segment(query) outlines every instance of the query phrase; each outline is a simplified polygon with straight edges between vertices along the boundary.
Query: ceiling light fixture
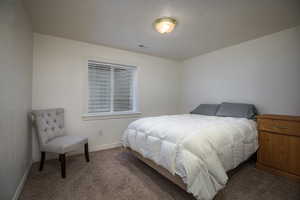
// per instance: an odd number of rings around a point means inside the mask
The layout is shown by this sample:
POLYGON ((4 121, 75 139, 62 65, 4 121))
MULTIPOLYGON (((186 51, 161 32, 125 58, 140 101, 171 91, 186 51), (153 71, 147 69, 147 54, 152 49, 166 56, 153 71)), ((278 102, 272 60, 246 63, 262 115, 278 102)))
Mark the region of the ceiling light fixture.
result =
POLYGON ((154 27, 156 30, 157 31, 162 34, 169 33, 173 31, 177 23, 178 22, 174 19, 169 17, 161 17, 163 18, 159 18, 154 21, 154 27))

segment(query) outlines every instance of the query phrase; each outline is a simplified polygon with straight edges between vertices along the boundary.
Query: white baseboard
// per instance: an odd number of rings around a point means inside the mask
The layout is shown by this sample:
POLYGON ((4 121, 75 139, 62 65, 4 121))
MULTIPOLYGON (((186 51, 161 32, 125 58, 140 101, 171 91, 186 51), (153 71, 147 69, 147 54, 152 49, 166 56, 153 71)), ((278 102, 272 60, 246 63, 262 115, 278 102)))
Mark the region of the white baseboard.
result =
POLYGON ((121 145, 121 143, 119 142, 116 143, 106 144, 94 146, 91 146, 89 150, 90 150, 90 152, 98 151, 103 150, 114 148, 122 146, 121 145))
POLYGON ((30 162, 29 165, 26 170, 18 186, 12 199, 13 200, 18 200, 19 197, 21 193, 23 188, 28 176, 30 170, 32 165, 32 162, 30 162))
MULTIPOLYGON (((121 142, 117 142, 115 143, 107 144, 92 146, 93 145, 89 145, 89 151, 91 152, 103 150, 119 147, 121 146, 121 142)), ((46 157, 46 160, 56 159, 57 158, 57 154, 52 154, 51 156, 49 152, 46 157)), ((68 155, 70 156, 84 153, 81 151, 83 150, 77 150, 79 151, 69 152, 68 155)), ((34 162, 38 162, 40 161, 37 157, 36 159, 33 155, 33 164, 34 162)))
MULTIPOLYGON (((122 145, 121 142, 115 142, 117 143, 106 144, 93 146, 89 145, 89 151, 91 152, 103 150, 119 147, 122 145)), ((57 158, 57 154, 52 154, 52 156, 49 152, 46 157, 46 160, 56 159, 57 158)), ((80 150, 76 151, 70 152, 67 154, 70 156, 84 153, 80 150)), ((36 159, 33 155, 33 159, 32 163, 38 162, 40 161, 37 157, 36 159)))

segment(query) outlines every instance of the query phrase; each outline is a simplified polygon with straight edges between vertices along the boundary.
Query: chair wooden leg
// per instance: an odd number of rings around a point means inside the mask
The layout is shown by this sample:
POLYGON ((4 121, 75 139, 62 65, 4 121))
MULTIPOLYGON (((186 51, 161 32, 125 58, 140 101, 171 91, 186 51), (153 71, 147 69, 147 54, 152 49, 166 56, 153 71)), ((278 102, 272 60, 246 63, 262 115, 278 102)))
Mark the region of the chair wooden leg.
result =
POLYGON ((59 156, 61 163, 61 174, 62 178, 65 178, 66 176, 66 158, 65 154, 60 154, 59 156))
POLYGON ((91 161, 89 159, 89 149, 88 144, 87 142, 84 146, 85 156, 86 162, 87 162, 91 161))
POLYGON ((45 159, 46 155, 46 152, 41 152, 41 157, 39 171, 42 171, 43 169, 45 159))

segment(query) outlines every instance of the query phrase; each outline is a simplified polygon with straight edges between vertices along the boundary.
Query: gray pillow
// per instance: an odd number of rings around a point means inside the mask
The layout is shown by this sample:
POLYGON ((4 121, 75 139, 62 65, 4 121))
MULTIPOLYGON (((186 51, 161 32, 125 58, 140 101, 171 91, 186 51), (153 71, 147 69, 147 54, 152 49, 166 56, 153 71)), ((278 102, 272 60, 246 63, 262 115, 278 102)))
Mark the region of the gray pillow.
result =
POLYGON ((257 111, 254 105, 250 104, 236 103, 229 103, 225 102, 221 104, 216 114, 216 116, 231 117, 243 118, 254 119, 256 114, 257 114, 257 111))
POLYGON ((198 114, 211 116, 215 116, 217 112, 219 105, 220 104, 200 104, 199 106, 192 111, 191 110, 191 114, 198 114))

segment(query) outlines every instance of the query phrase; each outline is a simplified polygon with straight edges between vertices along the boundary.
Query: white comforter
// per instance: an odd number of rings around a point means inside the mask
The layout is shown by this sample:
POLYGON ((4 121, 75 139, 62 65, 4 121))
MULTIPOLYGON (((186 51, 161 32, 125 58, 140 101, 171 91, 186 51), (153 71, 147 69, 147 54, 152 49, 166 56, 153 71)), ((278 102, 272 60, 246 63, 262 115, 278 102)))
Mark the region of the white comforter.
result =
POLYGON ((200 200, 208 200, 213 199, 217 192, 224 187, 228 179, 226 171, 234 168, 249 157, 256 151, 258 146, 257 137, 256 123, 252 120, 241 118, 234 118, 187 114, 183 115, 177 115, 154 117, 142 118, 131 123, 128 127, 123 136, 123 145, 132 149, 140 153, 145 157, 150 159, 167 169, 173 174, 177 174, 182 177, 187 186, 187 190, 200 200))

